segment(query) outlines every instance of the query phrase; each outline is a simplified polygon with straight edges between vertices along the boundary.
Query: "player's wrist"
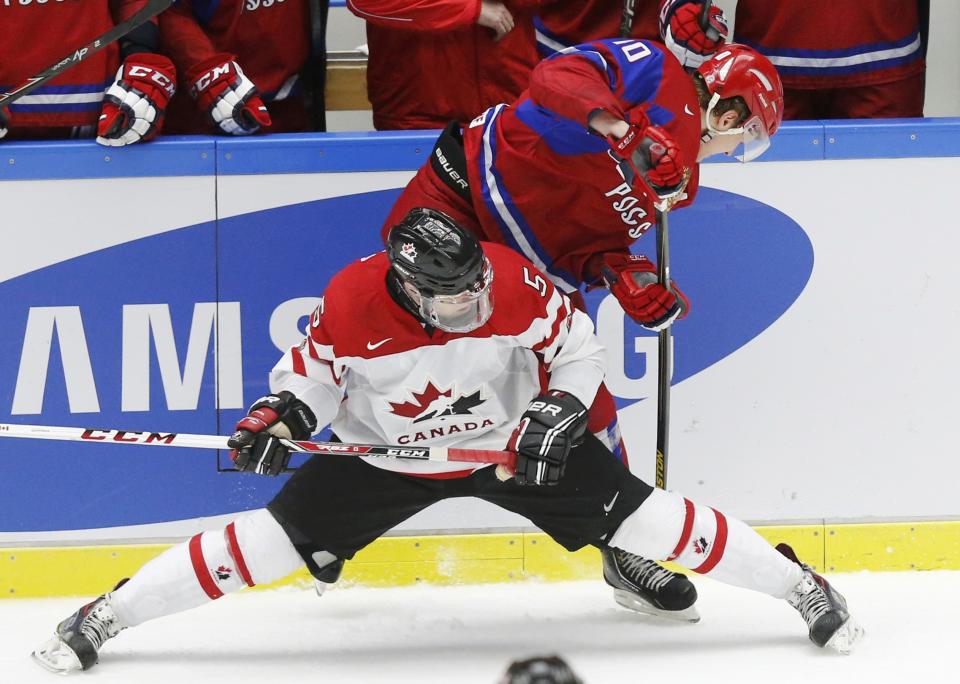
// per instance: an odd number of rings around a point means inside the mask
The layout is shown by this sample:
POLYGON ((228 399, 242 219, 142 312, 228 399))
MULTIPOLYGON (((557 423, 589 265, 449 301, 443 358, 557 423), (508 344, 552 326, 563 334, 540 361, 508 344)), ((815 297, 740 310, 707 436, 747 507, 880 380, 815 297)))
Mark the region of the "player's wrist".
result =
POLYGON ((589 115, 588 122, 589 128, 603 137, 620 139, 629 132, 630 124, 622 118, 602 109, 597 109, 589 115))

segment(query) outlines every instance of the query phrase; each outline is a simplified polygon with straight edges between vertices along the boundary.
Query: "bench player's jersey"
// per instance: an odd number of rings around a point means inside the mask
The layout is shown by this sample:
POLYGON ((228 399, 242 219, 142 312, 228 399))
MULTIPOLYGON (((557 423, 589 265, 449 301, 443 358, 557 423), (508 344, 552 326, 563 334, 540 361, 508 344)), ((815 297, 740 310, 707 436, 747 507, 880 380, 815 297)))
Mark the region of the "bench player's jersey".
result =
POLYGON ((801 2, 770 2, 766 0, 739 0, 736 11, 735 40, 755 48, 775 65, 785 87, 810 89, 855 87, 893 82, 919 73, 925 69, 924 52, 919 27, 919 3, 915 0, 859 0, 854 3, 838 3, 833 0, 805 0, 801 2))
MULTIPOLYGON (((48 67, 71 51, 82 47, 140 9, 146 0, 70 0, 55 2, 11 2, 0 8, 0 90, 7 92, 48 67)), ((57 77, 18 100, 9 107, 10 126, 35 129, 64 128, 95 125, 100 115, 104 91, 113 81, 120 63, 118 42, 114 42, 73 66, 57 77)))
MULTIPOLYGON (((320 426, 330 424, 335 434, 345 442, 419 446, 451 446, 502 450, 531 400, 548 389, 568 391, 589 407, 605 371, 605 355, 588 316, 574 308, 529 261, 501 245, 482 243, 493 270, 493 312, 486 324, 468 334, 428 330, 392 297, 386 284, 389 262, 384 252, 350 265, 332 279, 300 345, 289 349, 271 372, 271 391, 289 390, 313 409, 320 426)), ((387 469, 420 474, 466 473, 464 464, 366 458, 371 464, 387 469)))
MULTIPOLYGON (((609 0, 561 0, 546 5, 535 20, 537 47, 541 55, 546 57, 573 45, 601 39, 621 37, 623 2, 613 2, 609 0)), ((638 0, 633 3, 633 19, 628 37, 634 38, 659 40, 659 3, 648 0, 638 0)))

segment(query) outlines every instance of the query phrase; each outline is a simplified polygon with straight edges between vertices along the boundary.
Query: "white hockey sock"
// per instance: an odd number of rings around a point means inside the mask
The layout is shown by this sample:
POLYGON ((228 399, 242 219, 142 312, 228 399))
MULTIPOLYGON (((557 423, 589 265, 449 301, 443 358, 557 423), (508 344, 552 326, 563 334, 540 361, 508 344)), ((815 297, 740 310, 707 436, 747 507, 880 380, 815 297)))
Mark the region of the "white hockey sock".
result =
POLYGON ((782 555, 746 524, 709 507, 698 505, 676 493, 655 489, 645 502, 621 524, 608 543, 612 546, 654 560, 669 560, 725 583, 762 592, 778 598, 785 598, 802 577, 802 568, 782 555))
POLYGON ((267 583, 284 577, 304 564, 282 528, 265 508, 243 514, 222 530, 201 533, 169 549, 143 566, 131 579, 109 595, 109 603, 123 626, 130 627, 152 619, 199 606, 245 586, 267 583))

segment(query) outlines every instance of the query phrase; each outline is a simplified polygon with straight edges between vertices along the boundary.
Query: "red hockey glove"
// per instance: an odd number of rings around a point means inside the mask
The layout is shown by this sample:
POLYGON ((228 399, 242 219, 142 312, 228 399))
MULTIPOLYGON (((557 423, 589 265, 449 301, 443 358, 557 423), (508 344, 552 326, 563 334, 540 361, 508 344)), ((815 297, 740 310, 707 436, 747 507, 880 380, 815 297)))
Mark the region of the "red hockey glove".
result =
POLYGON ((129 56, 120 67, 114 82, 106 92, 97 131, 97 142, 106 146, 122 146, 142 141, 149 141, 161 132, 166 106, 175 92, 176 75, 174 66, 168 58, 160 54, 138 53, 129 56))
POLYGON ((664 42, 685 68, 695 69, 712 56, 726 40, 728 36, 727 20, 721 9, 715 6, 711 6, 708 13, 706 27, 701 25, 703 3, 698 0, 665 0, 660 9, 660 33, 664 42))
POLYGON ((262 397, 251 406, 247 415, 236 424, 236 431, 227 442, 232 450, 230 456, 239 471, 250 471, 265 475, 275 476, 283 472, 290 458, 290 452, 278 439, 306 440, 317 429, 316 417, 308 406, 288 391, 282 391, 278 394, 262 397))
POLYGON ((192 67, 186 75, 191 85, 191 93, 200 108, 206 112, 211 123, 225 133, 232 135, 248 135, 254 133, 262 127, 269 127, 272 122, 266 107, 261 99, 253 82, 248 79, 231 54, 219 54, 192 67))
POLYGON ((508 443, 507 449, 517 453, 517 457, 514 478, 517 483, 523 485, 556 485, 563 474, 570 449, 582 441, 587 423, 587 410, 577 398, 565 392, 552 391, 547 394, 536 397, 528 406, 508 443))
POLYGON ((684 189, 687 177, 686 170, 679 161, 680 149, 674 139, 662 128, 655 126, 647 126, 643 128, 636 124, 631 124, 627 134, 618 140, 609 135, 608 140, 614 152, 621 160, 621 167, 628 183, 634 186, 634 181, 639 175, 661 201, 673 199, 684 189))
POLYGON ((675 319, 685 317, 690 309, 690 302, 671 279, 669 290, 658 282, 655 265, 648 258, 638 255, 629 255, 618 253, 604 254, 601 270, 608 287, 621 305, 625 313, 640 325, 649 330, 658 331, 672 324, 675 319))

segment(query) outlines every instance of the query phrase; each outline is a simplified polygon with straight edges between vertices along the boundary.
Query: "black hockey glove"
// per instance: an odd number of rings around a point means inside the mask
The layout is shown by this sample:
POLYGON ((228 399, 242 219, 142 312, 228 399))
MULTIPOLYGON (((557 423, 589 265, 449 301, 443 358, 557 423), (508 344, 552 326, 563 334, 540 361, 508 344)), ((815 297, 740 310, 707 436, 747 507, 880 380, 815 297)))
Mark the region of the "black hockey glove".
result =
POLYGON ((316 417, 309 407, 288 391, 283 391, 276 395, 268 395, 255 402, 248 411, 248 415, 237 423, 235 434, 227 441, 232 450, 230 455, 238 470, 273 476, 282 473, 290 459, 290 450, 281 444, 280 439, 306 440, 317 428, 316 417))
POLYGON ((523 485, 556 485, 563 474, 567 457, 571 448, 582 441, 587 421, 587 410, 577 398, 565 392, 553 391, 533 400, 523 415, 508 444, 509 449, 517 452, 517 460, 514 478, 517 483, 523 485))

